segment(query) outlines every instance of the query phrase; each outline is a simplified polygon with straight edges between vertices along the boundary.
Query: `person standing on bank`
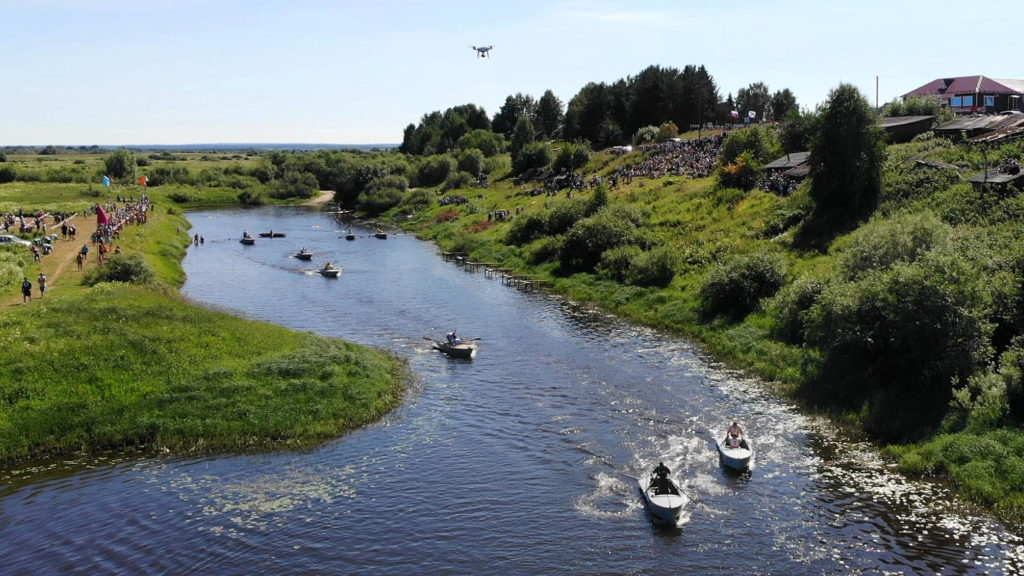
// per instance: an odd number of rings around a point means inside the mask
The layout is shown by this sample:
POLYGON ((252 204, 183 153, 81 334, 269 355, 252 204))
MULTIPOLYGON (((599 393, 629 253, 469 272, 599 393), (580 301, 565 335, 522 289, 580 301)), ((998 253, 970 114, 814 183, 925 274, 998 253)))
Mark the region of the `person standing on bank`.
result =
POLYGON ((47 277, 41 271, 37 279, 37 282, 40 293, 41 298, 45 296, 47 277))

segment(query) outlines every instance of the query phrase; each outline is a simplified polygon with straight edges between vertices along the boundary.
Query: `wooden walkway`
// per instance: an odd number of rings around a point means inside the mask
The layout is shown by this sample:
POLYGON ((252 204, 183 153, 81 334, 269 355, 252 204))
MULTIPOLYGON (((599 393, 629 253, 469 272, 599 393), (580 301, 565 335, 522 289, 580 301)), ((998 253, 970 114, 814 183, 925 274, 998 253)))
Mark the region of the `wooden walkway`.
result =
POLYGON ((469 272, 478 272, 482 269, 486 277, 490 279, 501 279, 503 285, 514 287, 522 291, 531 292, 549 285, 549 281, 537 275, 514 274, 512 269, 485 262, 475 262, 468 259, 468 254, 463 252, 444 252, 440 253, 443 260, 454 263, 469 272))

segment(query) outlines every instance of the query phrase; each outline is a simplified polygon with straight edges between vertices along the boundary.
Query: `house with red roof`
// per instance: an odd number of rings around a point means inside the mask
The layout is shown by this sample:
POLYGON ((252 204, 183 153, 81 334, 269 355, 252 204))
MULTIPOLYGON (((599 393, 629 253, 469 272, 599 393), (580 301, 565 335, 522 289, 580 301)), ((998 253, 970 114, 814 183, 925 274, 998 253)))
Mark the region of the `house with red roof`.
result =
POLYGON ((911 96, 938 96, 944 104, 959 114, 998 113, 1006 111, 1015 111, 1024 112, 1024 103, 1021 98, 1024 94, 1024 80, 1002 79, 995 79, 980 75, 948 78, 938 78, 902 96, 904 100, 911 96))

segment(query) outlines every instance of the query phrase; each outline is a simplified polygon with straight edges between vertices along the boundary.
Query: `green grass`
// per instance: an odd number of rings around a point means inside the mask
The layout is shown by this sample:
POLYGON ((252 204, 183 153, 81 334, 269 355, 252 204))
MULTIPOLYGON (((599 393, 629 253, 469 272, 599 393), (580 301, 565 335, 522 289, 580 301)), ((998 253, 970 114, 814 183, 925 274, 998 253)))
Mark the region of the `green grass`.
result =
MULTIPOLYGON (((408 377, 403 361, 386 352, 195 307, 176 294, 186 278, 181 263, 190 241, 185 209, 213 206, 238 206, 237 189, 171 185, 149 188, 72 183, 17 182, 0 185, 0 212, 68 211, 82 213, 93 205, 147 192, 156 204, 147 224, 125 227, 117 243, 127 254, 141 254, 156 280, 149 286, 103 283, 91 287, 75 282, 76 272, 66 273, 44 299, 0 308, 0 466, 62 454, 127 448, 176 453, 240 451, 285 447, 306 447, 376 420, 399 403, 408 377), (171 201, 171 195, 188 195, 188 202, 171 201)), ((10 300, 24 274, 34 279, 40 269, 22 250, 0 249, 0 288, 10 300)), ((27 162, 67 162, 69 158, 43 156, 27 162)), ((217 160, 189 159, 194 162, 217 165, 217 160)))
POLYGON ((283 445, 303 445, 334 437, 379 417, 400 402, 403 364, 387 354, 337 340, 293 331, 196 307, 175 295, 131 285, 102 284, 81 295, 54 294, 30 306, 18 306, 0 315, 0 463, 70 452, 139 447, 179 452, 241 450, 283 445))

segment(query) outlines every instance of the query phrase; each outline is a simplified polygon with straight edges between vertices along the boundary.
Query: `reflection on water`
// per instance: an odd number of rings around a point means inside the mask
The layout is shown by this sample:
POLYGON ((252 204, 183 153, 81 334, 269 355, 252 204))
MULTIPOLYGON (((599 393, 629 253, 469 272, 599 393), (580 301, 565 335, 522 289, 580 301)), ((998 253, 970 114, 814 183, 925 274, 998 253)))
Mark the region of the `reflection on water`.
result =
POLYGON ((523 293, 440 260, 430 245, 393 231, 386 240, 340 238, 349 225, 329 215, 295 208, 195 213, 189 219, 207 242, 187 255, 185 293, 193 299, 251 317, 386 348, 407 358, 420 379, 402 407, 379 423, 308 451, 205 458, 106 459, 19 470, 0 478, 0 554, 11 573, 407 574, 412 573, 614 574, 661 573, 740 574, 979 574, 1012 572, 1024 566, 1022 542, 998 524, 962 510, 942 486, 899 478, 869 447, 842 439, 827 423, 802 415, 757 383, 712 363, 690 344, 548 295, 523 293), (663 460, 693 499, 676 528, 654 527, 645 512, 634 480, 663 460), (757 444, 754 468, 748 475, 729 474, 720 467, 713 440, 733 417, 741 420, 757 444), (454 328, 465 337, 480 337, 480 353, 472 362, 448 360, 426 341, 454 328), (236 241, 242 230, 271 230, 289 234, 244 247, 236 241), (340 278, 331 281, 310 272, 328 260, 345 268, 340 278), (290 257, 304 245, 316 253, 309 263, 290 257))

